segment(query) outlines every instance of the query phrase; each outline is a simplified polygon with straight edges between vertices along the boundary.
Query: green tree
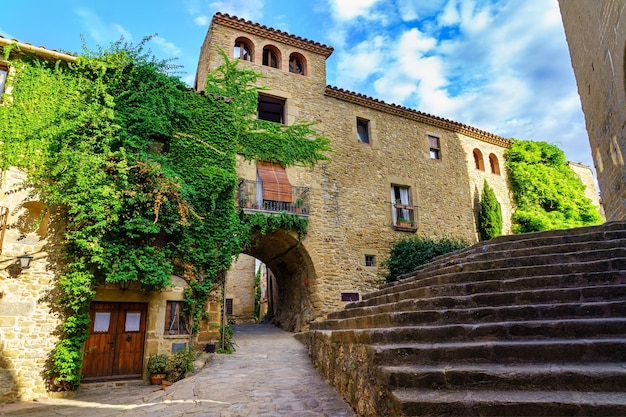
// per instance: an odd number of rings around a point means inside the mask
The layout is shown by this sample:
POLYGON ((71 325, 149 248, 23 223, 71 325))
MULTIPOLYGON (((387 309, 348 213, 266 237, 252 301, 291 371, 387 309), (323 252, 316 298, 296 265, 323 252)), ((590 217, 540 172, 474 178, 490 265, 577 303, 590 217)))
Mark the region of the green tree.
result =
POLYGON ((563 229, 599 224, 603 221, 598 209, 584 194, 584 186, 579 176, 574 173, 567 163, 564 153, 558 148, 545 142, 514 140, 513 144, 506 152, 506 166, 517 207, 513 217, 513 231, 517 233, 557 229, 563 229))
POLYGON ((493 190, 485 179, 483 190, 481 197, 479 218, 478 219, 479 231, 481 240, 488 240, 502 234, 502 217, 501 206, 497 199, 493 190))
POLYGON ((430 239, 416 236, 411 238, 402 239, 395 242, 390 249, 390 256, 382 263, 388 270, 388 274, 385 276, 386 282, 392 282, 397 280, 399 276, 414 271, 416 268, 429 262, 435 257, 467 247, 469 244, 463 241, 445 237, 437 239, 430 239))

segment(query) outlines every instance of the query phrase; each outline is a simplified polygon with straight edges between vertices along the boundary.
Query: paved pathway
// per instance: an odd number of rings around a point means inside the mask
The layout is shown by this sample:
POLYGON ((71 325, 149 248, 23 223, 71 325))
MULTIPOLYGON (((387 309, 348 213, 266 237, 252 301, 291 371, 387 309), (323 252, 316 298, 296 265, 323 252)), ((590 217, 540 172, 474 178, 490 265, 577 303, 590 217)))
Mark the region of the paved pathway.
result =
POLYGON ((106 387, 88 384, 83 385, 73 397, 7 405, 0 404, 0 415, 39 417, 59 416, 70 417, 148 416, 223 417, 354 417, 355 413, 341 397, 318 373, 309 361, 307 349, 290 334, 270 325, 252 325, 248 326, 234 326, 237 351, 231 355, 215 355, 212 361, 199 372, 172 385, 164 390, 149 385, 127 384, 106 387))

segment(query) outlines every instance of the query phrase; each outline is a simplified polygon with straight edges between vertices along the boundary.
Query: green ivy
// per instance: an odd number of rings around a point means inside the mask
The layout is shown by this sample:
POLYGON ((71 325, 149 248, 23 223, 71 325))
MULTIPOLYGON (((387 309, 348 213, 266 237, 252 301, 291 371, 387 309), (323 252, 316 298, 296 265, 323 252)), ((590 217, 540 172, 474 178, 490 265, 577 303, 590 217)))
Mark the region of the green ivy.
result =
POLYGON ((546 230, 572 228, 602 223, 602 218, 597 207, 584 194, 585 188, 580 178, 569 166, 563 152, 558 148, 545 142, 514 140, 512 145, 506 152, 506 166, 517 207, 512 219, 514 233, 521 233, 546 230))
POLYGON ((242 216, 232 200, 237 186, 236 161, 237 152, 252 160, 267 159, 284 164, 310 166, 326 158, 330 143, 306 122, 287 127, 269 125, 255 120, 259 88, 254 85, 259 75, 224 57, 224 64, 208 76, 205 93, 197 94, 170 73, 177 68, 166 61, 157 61, 144 49, 147 38, 135 46, 120 42, 94 52, 86 49, 74 63, 48 62, 20 51, 16 44, 4 49, 17 73, 7 81, 13 86, 11 97, 0 109, 0 168, 20 167, 29 173, 27 184, 48 207, 59 207, 66 227, 63 242, 67 263, 56 284, 62 315, 61 339, 51 357, 48 373, 51 390, 73 390, 81 383, 82 349, 90 326, 89 311, 97 286, 108 283, 137 282, 143 291, 159 291, 171 286, 171 274, 182 276, 189 284, 184 296, 190 307, 193 333, 198 331, 201 321, 207 318, 205 306, 210 291, 221 282, 234 257, 241 252, 257 229, 264 233, 279 227, 295 229, 302 238, 307 221, 286 214, 263 218, 242 216))

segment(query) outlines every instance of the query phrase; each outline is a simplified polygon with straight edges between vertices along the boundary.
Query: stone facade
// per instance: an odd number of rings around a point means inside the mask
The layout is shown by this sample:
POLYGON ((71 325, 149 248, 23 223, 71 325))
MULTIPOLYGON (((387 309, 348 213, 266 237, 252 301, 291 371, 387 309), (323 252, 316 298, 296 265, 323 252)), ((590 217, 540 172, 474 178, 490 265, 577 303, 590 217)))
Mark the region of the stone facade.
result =
POLYGON ((596 170, 603 204, 607 220, 614 221, 626 219, 626 126, 625 52, 626 38, 626 4, 621 0, 581 1, 559 0, 559 3, 573 67, 577 82, 596 170))
MULTIPOLYGON (((214 18, 202 47, 196 79, 196 89, 202 90, 208 72, 223 63, 218 47, 232 56, 234 44, 243 40, 250 50, 251 61, 241 60, 241 64, 262 74, 263 94, 284 100, 286 124, 301 120, 315 121, 318 131, 330 138, 333 151, 330 162, 321 162, 314 168, 288 167, 286 171, 292 186, 308 187, 310 207, 308 233, 299 246, 293 236, 283 232, 261 238, 248 252, 267 264, 276 277, 281 305, 274 320, 287 330, 306 329, 306 323, 342 306, 342 293, 362 294, 375 289, 382 279, 381 263, 394 240, 417 234, 428 237, 450 236, 473 243, 477 241, 476 217, 484 180, 494 189, 503 209, 504 232, 511 233, 512 198, 504 165, 504 153, 509 145, 508 140, 471 127, 409 109, 384 103, 374 99, 326 85, 325 59, 332 53, 332 48, 219 13, 214 18), (408 187, 414 211, 415 229, 406 231, 394 227, 391 189, 393 185, 408 187), (289 72, 288 57, 295 52, 305 59, 304 75, 289 72), (357 139, 357 118, 368 121, 370 141, 364 144, 357 139), (268 46, 279 55, 277 68, 262 64, 263 49, 268 46), (439 138, 441 159, 431 159, 428 135, 439 138), (484 158, 484 170, 475 169, 474 149, 478 149, 484 158), (489 155, 497 160, 499 175, 490 171, 489 155)), ((238 167, 240 178, 255 181, 257 173, 256 166, 240 159, 238 167)))
MULTIPOLYGON (((476 214, 484 179, 488 181, 502 204, 505 234, 511 231, 509 220, 513 207, 504 164, 504 152, 509 144, 508 140, 465 125, 327 86, 325 62, 333 48, 218 13, 214 18, 202 48, 197 77, 197 87, 205 83, 207 71, 222 63, 217 46, 230 54, 235 41, 243 40, 253 47, 251 60, 240 63, 264 75, 262 83, 269 88, 264 94, 284 100, 286 123, 303 120, 316 121, 318 130, 329 137, 333 148, 332 161, 322 162, 313 168, 290 167, 286 170, 291 185, 307 189, 309 227, 302 242, 295 233, 281 230, 258 237, 246 253, 262 261, 268 269, 262 269, 266 288, 262 296, 262 318, 264 310, 284 329, 298 331, 306 329, 311 321, 323 319, 326 314, 343 306, 347 295, 357 297, 376 288, 382 280, 382 262, 394 240, 418 234, 427 237, 450 236, 472 242, 477 241, 476 214), (406 187, 414 216, 414 227, 402 228, 394 226, 392 186, 406 187), (270 45, 279 56, 277 69, 262 64, 262 49, 270 45), (368 121, 369 144, 357 140, 357 120, 368 121), (289 57, 296 53, 304 67, 304 74, 289 73, 289 57), (438 158, 432 159, 430 137, 437 138, 438 158), (476 169, 475 150, 482 155, 483 169, 476 169), (496 173, 492 172, 489 157, 498 161, 496 173)), ((24 176, 16 169, 4 174, 0 195, 0 205, 8 208, 9 216, 0 259, 0 374, 4 377, 0 385, 0 401, 28 400, 47 394, 42 372, 46 361, 56 342, 55 331, 59 323, 54 313, 55 303, 50 293, 63 268, 61 252, 57 250, 63 231, 63 224, 54 212, 33 232, 28 227, 46 208, 25 190, 17 191, 24 176), (15 264, 16 257, 27 251, 34 258, 30 268, 22 270, 15 264)), ((178 344, 190 342, 188 335, 170 334, 166 329, 167 302, 182 302, 185 283, 180 277, 172 277, 173 287, 164 292, 144 294, 133 286, 126 289, 110 286, 98 288, 95 302, 142 303, 148 308, 143 361, 152 353, 168 353, 178 344)), ((253 262, 238 271, 236 266, 227 280, 233 287, 216 288, 207 307, 211 318, 194 342, 197 349, 218 339, 224 295, 243 309, 236 314, 248 320, 254 304, 253 262), (240 272, 246 276, 243 281, 232 277, 240 272)), ((53 59, 74 60, 71 56, 20 43, 22 49, 53 59)), ((238 173, 241 179, 255 181, 257 166, 239 158, 238 173)), ((10 79, 4 97, 10 100, 10 79)), ((0 46, 9 42, 0 37, 0 46)))

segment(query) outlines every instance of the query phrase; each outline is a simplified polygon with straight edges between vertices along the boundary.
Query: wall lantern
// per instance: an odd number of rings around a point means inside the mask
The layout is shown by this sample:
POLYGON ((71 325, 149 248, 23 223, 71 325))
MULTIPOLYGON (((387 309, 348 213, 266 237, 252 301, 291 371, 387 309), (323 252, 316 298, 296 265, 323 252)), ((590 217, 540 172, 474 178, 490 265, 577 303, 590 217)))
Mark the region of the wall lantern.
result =
POLYGON ((30 257, 26 251, 23 255, 17 256, 20 266, 23 269, 28 269, 33 258, 31 255, 30 257))
POLYGON ((131 281, 129 280, 118 281, 119 288, 122 290, 126 290, 130 287, 131 283, 131 281))

